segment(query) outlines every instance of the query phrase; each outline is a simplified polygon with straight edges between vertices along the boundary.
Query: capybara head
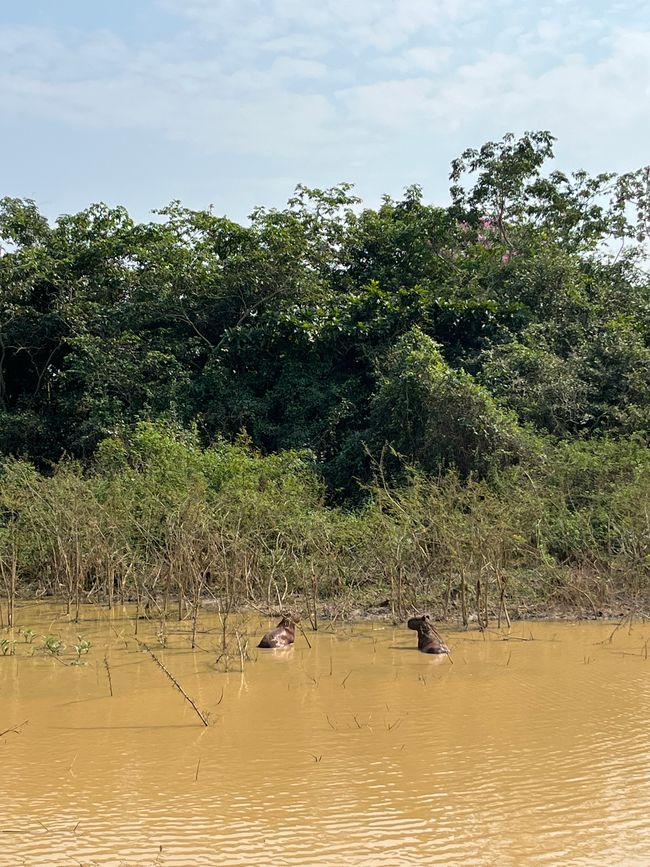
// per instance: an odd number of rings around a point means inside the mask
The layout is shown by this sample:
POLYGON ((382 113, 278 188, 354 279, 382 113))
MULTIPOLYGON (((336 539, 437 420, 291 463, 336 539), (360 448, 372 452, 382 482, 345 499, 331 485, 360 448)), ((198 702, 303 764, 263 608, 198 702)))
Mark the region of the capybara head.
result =
POLYGON ((281 619, 277 625, 277 628, 285 628, 294 629, 297 621, 293 616, 289 614, 284 614, 281 619))
POLYGON ((408 620, 407 624, 409 628, 418 632, 418 649, 423 652, 436 654, 441 653, 449 653, 449 649, 437 631, 429 615, 425 614, 418 617, 413 617, 408 620))
POLYGON ((407 623, 408 628, 419 632, 423 631, 427 631, 430 626, 432 626, 431 619, 428 613, 420 616, 410 618, 407 623))

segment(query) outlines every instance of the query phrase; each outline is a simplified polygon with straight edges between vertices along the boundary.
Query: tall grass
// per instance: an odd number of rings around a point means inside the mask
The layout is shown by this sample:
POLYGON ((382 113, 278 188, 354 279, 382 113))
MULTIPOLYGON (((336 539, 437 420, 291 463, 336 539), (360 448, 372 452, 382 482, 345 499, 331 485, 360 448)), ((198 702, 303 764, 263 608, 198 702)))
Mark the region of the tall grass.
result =
POLYGON ((316 629, 325 600, 350 608, 369 603, 387 603, 395 619, 426 605, 440 615, 457 616, 466 626, 472 618, 482 627, 543 606, 583 606, 595 612, 618 601, 646 606, 650 592, 650 460, 643 441, 572 443, 542 448, 533 464, 513 468, 488 481, 461 480, 452 471, 435 480, 413 470, 402 487, 392 488, 379 477, 364 506, 354 511, 328 507, 309 455, 291 451, 262 457, 244 441, 201 449, 192 433, 169 430, 161 424, 143 423, 130 433, 103 442, 91 472, 71 462, 62 462, 49 477, 24 462, 10 459, 3 464, 0 494, 0 574, 6 599, 7 625, 13 624, 16 596, 46 593, 64 597, 70 614, 78 617, 80 602, 94 599, 110 606, 133 599, 142 614, 160 619, 163 640, 168 617, 191 618, 194 645, 203 600, 212 599, 222 617, 224 652, 230 634, 229 618, 246 601, 272 608, 300 605, 316 629))

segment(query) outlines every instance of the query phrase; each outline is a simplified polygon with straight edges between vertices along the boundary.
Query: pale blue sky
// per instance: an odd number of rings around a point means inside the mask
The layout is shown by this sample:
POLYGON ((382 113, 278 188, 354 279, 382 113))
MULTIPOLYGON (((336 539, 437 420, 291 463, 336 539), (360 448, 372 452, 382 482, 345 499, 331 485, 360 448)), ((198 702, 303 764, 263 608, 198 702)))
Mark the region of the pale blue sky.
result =
POLYGON ((562 169, 626 170, 650 163, 650 13, 646 2, 588 0, 205 0, 0 0, 1 195, 33 197, 48 216, 78 210, 95 201, 124 204, 140 220, 175 197, 191 207, 215 206, 216 211, 241 220, 258 204, 282 205, 298 181, 316 187, 349 180, 368 204, 375 205, 384 192, 397 196, 409 183, 421 183, 427 200, 445 203, 449 162, 465 148, 512 131, 548 128, 558 137, 557 160, 562 169))

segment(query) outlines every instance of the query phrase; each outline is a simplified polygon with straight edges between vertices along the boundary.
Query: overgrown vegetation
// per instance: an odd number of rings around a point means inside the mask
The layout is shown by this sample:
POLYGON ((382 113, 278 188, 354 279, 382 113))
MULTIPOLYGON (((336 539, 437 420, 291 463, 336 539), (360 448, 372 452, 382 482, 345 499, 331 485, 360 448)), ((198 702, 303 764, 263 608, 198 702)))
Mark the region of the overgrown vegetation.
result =
POLYGON ((506 621, 511 613, 535 609, 540 601, 586 606, 593 613, 619 599, 647 601, 650 573, 650 528, 648 506, 650 458, 642 440, 596 440, 556 444, 524 464, 508 468, 489 480, 465 479, 452 470, 435 479, 414 469, 401 487, 390 486, 377 467, 378 483, 368 489, 365 505, 350 511, 326 504, 323 485, 308 454, 293 452, 262 456, 243 440, 232 445, 222 440, 202 450, 194 433, 170 430, 165 424, 142 422, 127 437, 104 440, 91 471, 65 461, 49 476, 36 473, 31 465, 15 460, 5 462, 2 491, 5 525, 0 541, 0 559, 8 600, 12 598, 11 574, 17 573, 22 588, 64 596, 73 615, 87 598, 113 603, 136 599, 139 611, 161 621, 161 630, 172 611, 197 623, 202 599, 212 598, 225 618, 245 601, 263 602, 270 609, 297 602, 316 626, 322 600, 336 598, 342 607, 387 600, 395 616, 430 602, 438 612, 457 610, 465 623, 475 613, 483 624, 491 616, 506 621))
POLYGON ((321 601, 334 596, 350 604, 387 600, 396 615, 425 602, 481 622, 544 604, 580 604, 595 612, 619 599, 646 604, 650 585, 650 464, 646 447, 650 400, 650 298, 643 254, 649 216, 648 169, 621 176, 543 173, 554 139, 547 133, 531 133, 465 152, 452 166, 451 207, 426 206, 417 187, 375 209, 360 209, 347 184, 325 191, 299 188, 285 210, 257 209, 247 226, 173 203, 152 223, 135 224, 124 210, 98 205, 49 225, 30 200, 4 199, 0 213, 0 449, 4 457, 0 495, 0 576, 7 601, 2 621, 11 624, 17 594, 39 590, 64 595, 73 614, 84 599, 134 599, 164 622, 172 605, 196 624, 201 600, 212 595, 226 616, 247 599, 272 607, 297 597, 316 624, 321 601))

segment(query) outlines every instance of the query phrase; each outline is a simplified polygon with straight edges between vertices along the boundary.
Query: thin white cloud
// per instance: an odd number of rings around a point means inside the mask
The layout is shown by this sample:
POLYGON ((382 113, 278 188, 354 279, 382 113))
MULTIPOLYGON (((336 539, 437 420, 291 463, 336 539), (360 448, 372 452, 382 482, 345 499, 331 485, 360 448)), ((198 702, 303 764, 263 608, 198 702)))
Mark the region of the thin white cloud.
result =
POLYGON ((0 96, 5 116, 53 120, 89 130, 132 130, 192 148, 196 154, 246 154, 256 158, 260 176, 264 175, 266 158, 283 162, 278 174, 287 173, 294 162, 317 174, 325 170, 349 178, 349 167, 373 177, 404 162, 407 184, 430 164, 432 144, 443 150, 452 135, 462 148, 498 134, 530 128, 549 128, 579 157, 588 153, 598 168, 628 168, 644 160, 644 142, 650 140, 650 31, 639 27, 615 28, 579 0, 566 7, 554 0, 532 11, 515 0, 340 0, 157 0, 158 7, 176 15, 181 26, 168 40, 127 46, 116 34, 17 28, 0 30, 0 96), (488 31, 493 50, 484 51, 488 31))
POLYGON ((435 27, 439 32, 451 22, 467 21, 487 7, 486 0, 353 0, 323 0, 317 3, 304 0, 195 0, 159 0, 162 7, 184 18, 204 35, 222 35, 228 30, 232 33, 244 31, 256 38, 277 36, 287 32, 308 32, 324 34, 335 39, 338 44, 352 45, 361 50, 390 51, 424 30, 435 27))
POLYGON ((599 62, 589 63, 582 57, 569 57, 550 69, 535 74, 530 68, 525 53, 490 52, 474 62, 457 66, 449 76, 381 81, 348 89, 343 95, 347 113, 377 127, 418 128, 421 133, 429 133, 442 126, 450 129, 483 123, 485 128, 520 129, 527 127, 549 127, 560 135, 578 141, 594 138, 619 138, 619 150, 624 150, 623 136, 637 132, 650 141, 650 118, 648 94, 650 83, 650 33, 620 31, 612 37, 609 53, 599 62))
POLYGON ((280 56, 274 60, 270 68, 273 79, 289 81, 316 79, 322 79, 328 74, 328 68, 324 63, 312 60, 297 58, 293 58, 286 56, 280 56))

